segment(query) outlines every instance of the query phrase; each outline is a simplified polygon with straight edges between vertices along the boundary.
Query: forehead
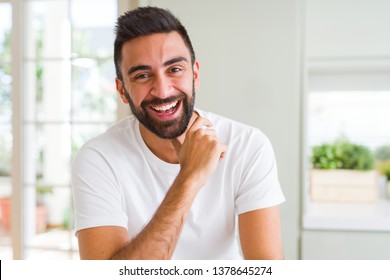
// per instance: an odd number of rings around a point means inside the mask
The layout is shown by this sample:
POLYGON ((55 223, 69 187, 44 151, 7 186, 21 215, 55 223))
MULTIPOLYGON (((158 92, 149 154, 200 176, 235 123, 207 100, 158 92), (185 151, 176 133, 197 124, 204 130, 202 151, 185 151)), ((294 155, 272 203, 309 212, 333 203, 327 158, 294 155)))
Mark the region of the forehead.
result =
POLYGON ((138 37, 125 43, 122 48, 122 65, 127 68, 139 64, 153 65, 154 63, 161 64, 168 60, 178 56, 186 57, 190 62, 190 52, 180 34, 176 32, 171 32, 169 33, 159 33, 138 37))

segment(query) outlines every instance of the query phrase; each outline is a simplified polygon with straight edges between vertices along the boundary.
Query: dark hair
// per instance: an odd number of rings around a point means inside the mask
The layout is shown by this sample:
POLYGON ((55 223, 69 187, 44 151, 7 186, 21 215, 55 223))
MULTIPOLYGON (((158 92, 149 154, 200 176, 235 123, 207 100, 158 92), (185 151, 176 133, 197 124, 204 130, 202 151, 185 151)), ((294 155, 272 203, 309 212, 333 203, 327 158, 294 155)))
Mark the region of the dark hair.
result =
POLYGON ((116 38, 114 44, 114 60, 117 77, 122 80, 122 76, 120 67, 122 59, 122 47, 124 43, 135 38, 156 33, 168 33, 174 31, 179 32, 190 52, 191 58, 191 63, 194 64, 195 60, 195 54, 188 34, 185 28, 181 23, 170 11, 155 7, 141 7, 134 10, 129 11, 120 16, 117 21, 116 28, 116 38))

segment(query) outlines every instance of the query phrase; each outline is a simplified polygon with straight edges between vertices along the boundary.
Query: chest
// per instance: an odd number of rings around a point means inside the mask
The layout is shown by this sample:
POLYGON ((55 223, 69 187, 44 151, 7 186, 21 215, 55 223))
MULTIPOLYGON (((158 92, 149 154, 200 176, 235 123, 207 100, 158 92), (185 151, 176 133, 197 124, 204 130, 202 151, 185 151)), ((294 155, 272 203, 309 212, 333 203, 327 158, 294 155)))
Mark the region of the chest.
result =
MULTIPOLYGON (((160 205, 179 172, 179 168, 165 169, 161 167, 157 167, 146 163, 138 163, 137 167, 133 166, 127 168, 128 171, 119 182, 123 191, 123 206, 128 217, 128 229, 131 236, 138 234, 150 220, 160 205)), ((222 167, 213 174, 209 181, 198 193, 188 215, 184 230, 187 231, 189 236, 193 235, 195 239, 201 233, 200 229, 207 229, 215 232, 221 229, 234 228, 235 210, 235 201, 234 180, 228 176, 224 176, 224 171, 222 167)))

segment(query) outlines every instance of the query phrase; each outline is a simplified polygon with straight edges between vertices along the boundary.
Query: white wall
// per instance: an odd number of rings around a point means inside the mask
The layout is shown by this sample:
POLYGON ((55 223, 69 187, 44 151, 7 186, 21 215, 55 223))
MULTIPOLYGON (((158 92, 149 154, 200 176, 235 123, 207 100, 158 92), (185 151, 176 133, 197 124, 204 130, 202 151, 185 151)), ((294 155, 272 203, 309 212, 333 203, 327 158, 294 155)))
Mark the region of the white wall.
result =
POLYGON ((197 106, 202 109, 215 112, 262 129, 268 136, 273 144, 278 163, 280 179, 287 201, 282 207, 283 239, 286 259, 295 259, 299 257, 300 183, 300 92, 301 88, 300 61, 300 16, 301 1, 297 0, 226 0, 200 1, 178 0, 152 1, 140 1, 145 5, 152 5, 168 8, 179 17, 187 29, 192 40, 200 66, 201 87, 197 92, 197 106))
POLYGON ((382 57, 390 55, 390 1, 386 0, 306 0, 306 9, 307 55, 311 58, 319 58, 323 57, 334 58, 347 57, 351 58, 362 57, 382 57))

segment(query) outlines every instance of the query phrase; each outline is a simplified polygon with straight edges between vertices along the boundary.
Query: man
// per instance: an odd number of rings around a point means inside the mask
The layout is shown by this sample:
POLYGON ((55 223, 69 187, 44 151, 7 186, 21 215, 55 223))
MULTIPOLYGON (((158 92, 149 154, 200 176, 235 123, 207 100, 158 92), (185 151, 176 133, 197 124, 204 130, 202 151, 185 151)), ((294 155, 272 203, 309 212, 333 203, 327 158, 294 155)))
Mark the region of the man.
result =
POLYGON ((116 82, 117 89, 123 102, 128 103, 133 114, 114 125, 108 131, 85 144, 73 162, 72 171, 72 180, 75 208, 75 223, 81 259, 241 259, 279 259, 283 257, 280 235, 280 224, 278 205, 285 200, 278 182, 276 164, 271 144, 260 130, 194 108, 195 90, 199 85, 199 65, 185 27, 169 11, 151 7, 144 7, 126 13, 119 18, 117 24, 114 57, 117 75, 116 82))

